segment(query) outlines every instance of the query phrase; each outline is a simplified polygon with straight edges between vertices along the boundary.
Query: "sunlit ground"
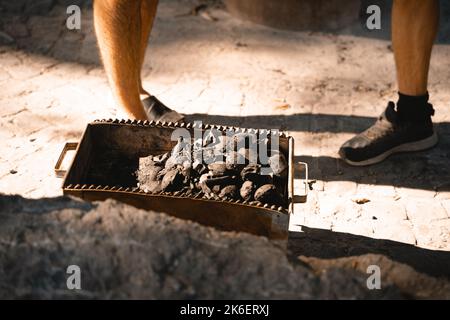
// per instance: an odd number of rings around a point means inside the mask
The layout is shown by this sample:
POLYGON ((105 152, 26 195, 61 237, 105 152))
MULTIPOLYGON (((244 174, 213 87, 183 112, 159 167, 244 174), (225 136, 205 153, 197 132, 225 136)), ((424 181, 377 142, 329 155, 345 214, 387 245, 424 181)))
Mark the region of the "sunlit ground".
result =
MULTIPOLYGON (((389 99, 397 99, 393 58, 386 29, 381 37, 358 36, 351 30, 338 34, 280 31, 237 20, 221 9, 210 11, 219 21, 213 22, 198 16, 178 16, 189 11, 192 5, 189 1, 162 1, 148 49, 143 74, 145 87, 169 106, 190 115, 191 120, 238 126, 287 130, 295 139, 296 161, 306 161, 310 168, 310 178, 316 180, 306 204, 297 204, 291 220, 291 230, 299 230, 301 225, 310 227, 392 240, 428 248, 450 251, 450 110, 447 105, 450 100, 450 45, 444 42, 435 46, 431 67, 429 91, 436 110, 435 122, 440 136, 440 145, 428 152, 394 156, 382 164, 367 168, 350 168, 338 159, 337 150, 344 141, 365 128, 380 114, 389 99), (363 198, 371 201, 357 205, 356 200, 363 198)), ((0 137, 2 141, 0 157, 0 192, 35 198, 60 195, 62 181, 54 177, 53 168, 65 141, 78 141, 88 121, 100 118, 123 117, 112 99, 98 56, 92 22, 92 10, 83 10, 81 31, 69 31, 64 28, 65 8, 59 7, 46 16, 31 16, 25 24, 16 18, 8 21, 13 30, 25 30, 15 38, 17 43, 0 47, 0 137)), ((300 181, 296 179, 296 189, 300 190, 300 181)))

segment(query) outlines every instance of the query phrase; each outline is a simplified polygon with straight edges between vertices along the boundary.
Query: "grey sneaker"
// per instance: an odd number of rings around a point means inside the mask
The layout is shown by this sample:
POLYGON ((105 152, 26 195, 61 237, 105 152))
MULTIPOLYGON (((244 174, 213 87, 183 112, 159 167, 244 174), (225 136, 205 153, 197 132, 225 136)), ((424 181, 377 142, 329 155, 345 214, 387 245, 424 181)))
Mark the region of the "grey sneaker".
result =
POLYGON ((347 163, 354 166, 362 166, 371 165, 382 161, 392 154, 402 152, 409 152, 425 150, 436 145, 438 139, 432 124, 431 117, 434 113, 432 105, 428 104, 427 116, 421 120, 410 120, 401 118, 396 110, 394 102, 390 102, 383 113, 371 127, 344 143, 339 150, 340 157, 347 163))

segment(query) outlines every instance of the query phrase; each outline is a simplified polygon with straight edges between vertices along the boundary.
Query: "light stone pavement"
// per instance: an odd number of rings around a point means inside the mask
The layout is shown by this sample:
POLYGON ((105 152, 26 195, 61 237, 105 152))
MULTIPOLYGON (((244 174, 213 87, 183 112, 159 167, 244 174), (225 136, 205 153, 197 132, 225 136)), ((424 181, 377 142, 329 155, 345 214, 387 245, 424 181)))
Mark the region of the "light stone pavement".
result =
MULTIPOLYGON (((301 225, 412 244, 425 248, 450 251, 450 62, 449 19, 444 20, 439 43, 434 47, 429 89, 436 112, 434 120, 441 139, 439 145, 431 151, 393 156, 383 164, 365 168, 352 168, 339 161, 337 151, 342 142, 366 127, 380 114, 388 101, 397 99, 393 59, 387 28, 379 32, 365 32, 359 24, 335 34, 328 33, 279 31, 236 19, 219 7, 209 8, 210 16, 189 15, 195 1, 161 1, 143 72, 145 87, 171 107, 188 114, 191 120, 256 128, 277 128, 288 131, 295 139, 296 160, 309 163, 312 190, 306 204, 296 204, 290 227, 293 231, 300 230, 301 225), (363 204, 356 203, 365 199, 370 201, 363 204)), ((121 117, 120 111, 114 105, 98 55, 93 27, 91 4, 85 4, 82 13, 82 28, 78 32, 65 29, 66 7, 61 4, 79 3, 83 1, 34 1, 26 14, 17 14, 24 1, 0 1, 0 182, 0 192, 34 198, 61 195, 61 181, 54 176, 53 168, 65 141, 78 141, 88 121, 96 119, 121 117)))

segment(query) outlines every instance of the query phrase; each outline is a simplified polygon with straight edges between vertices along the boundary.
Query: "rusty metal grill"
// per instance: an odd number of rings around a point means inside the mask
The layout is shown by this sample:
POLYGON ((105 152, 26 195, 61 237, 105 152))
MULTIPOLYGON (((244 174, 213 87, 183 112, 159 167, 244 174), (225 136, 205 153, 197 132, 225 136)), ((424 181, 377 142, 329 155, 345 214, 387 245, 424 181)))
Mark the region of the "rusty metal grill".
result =
POLYGON ((266 236, 273 239, 286 239, 289 221, 289 214, 293 212, 293 139, 283 132, 279 132, 275 130, 242 128, 238 127, 195 123, 179 123, 132 120, 102 119, 88 124, 80 143, 67 143, 55 167, 55 171, 60 174, 65 173, 63 188, 64 194, 76 196, 91 201, 113 198, 143 209, 161 211, 182 218, 193 220, 203 224, 217 227, 224 230, 243 231, 266 236), (149 193, 127 183, 115 183, 112 178, 110 183, 99 183, 95 181, 88 181, 87 175, 96 160, 96 153, 100 153, 99 144, 105 150, 115 150, 123 153, 131 158, 148 155, 151 148, 170 150, 169 133, 176 128, 185 128, 189 130, 199 129, 203 130, 212 129, 223 131, 232 130, 236 133, 246 133, 272 135, 277 134, 280 139, 280 146, 286 154, 288 161, 288 177, 286 187, 288 198, 285 206, 278 206, 243 200, 204 199, 201 192, 188 194, 182 191, 149 193), (66 152, 71 149, 77 151, 68 172, 64 172, 60 167, 66 152))

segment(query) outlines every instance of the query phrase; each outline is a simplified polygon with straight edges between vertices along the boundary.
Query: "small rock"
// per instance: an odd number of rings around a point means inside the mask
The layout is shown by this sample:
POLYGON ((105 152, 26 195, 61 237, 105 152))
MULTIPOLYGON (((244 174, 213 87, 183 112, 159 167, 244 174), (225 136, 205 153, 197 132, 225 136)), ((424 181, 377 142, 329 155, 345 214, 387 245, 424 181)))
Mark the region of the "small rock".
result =
POLYGON ((216 185, 218 185, 222 187, 228 185, 235 184, 236 182, 236 176, 230 176, 212 177, 211 176, 204 182, 211 188, 216 185))
POLYGON ((274 184, 265 184, 256 190, 255 193, 254 197, 256 201, 259 201, 263 203, 272 204, 279 204, 281 201, 281 196, 278 192, 274 184))
POLYGON ((200 188, 205 195, 208 195, 212 193, 212 190, 208 187, 206 183, 201 183, 199 184, 200 188))
POLYGON ((184 177, 178 169, 172 169, 165 174, 162 180, 161 185, 162 190, 167 191, 177 191, 181 189, 182 190, 184 177))
POLYGON ((243 199, 248 201, 252 199, 254 190, 255 188, 254 183, 251 181, 244 181, 240 190, 240 194, 243 199))
POLYGON ((272 170, 275 175, 281 175, 287 173, 288 164, 287 163, 286 159, 283 154, 279 153, 275 153, 277 154, 271 156, 268 160, 270 166, 272 170))
POLYGON ((164 165, 165 169, 170 169, 176 166, 176 162, 174 158, 171 156, 166 160, 164 165))
POLYGON ((219 197, 223 199, 236 199, 237 195, 237 189, 236 185, 229 185, 222 188, 222 189, 219 194, 219 197))
POLYGON ((199 183, 203 183, 207 181, 210 177, 211 176, 207 173, 203 174, 202 174, 199 179, 199 183))
POLYGON ((148 181, 143 185, 139 184, 140 189, 143 190, 145 191, 143 192, 156 193, 162 191, 162 187, 160 182, 158 181, 148 181))
POLYGON ((162 169, 162 167, 155 164, 154 160, 153 162, 151 155, 150 157, 142 158, 139 159, 139 169, 137 173, 138 179, 139 182, 144 183, 148 180, 151 181, 156 181, 159 173, 162 169))
POLYGON ((157 165, 164 166, 164 165, 166 161, 169 157, 169 153, 164 153, 164 154, 156 156, 153 157, 153 160, 157 165))
POLYGON ((192 168, 188 167, 183 167, 181 170, 181 174, 182 174, 184 178, 183 181, 183 185, 188 185, 193 172, 192 168))
POLYGON ((12 169, 10 170, 10 174, 15 174, 18 172, 16 170, 12 169))
POLYGON ((258 177, 256 176, 259 176, 261 166, 257 164, 251 164, 247 166, 241 171, 241 176, 242 180, 246 181, 247 180, 252 181, 258 177))
POLYGON ((272 176, 268 175, 261 174, 261 167, 259 164, 255 165, 256 164, 251 164, 247 166, 241 171, 241 176, 242 180, 247 181, 252 181, 255 185, 256 186, 260 186, 266 184, 271 184, 273 181, 272 176))
POLYGON ((217 163, 212 163, 208 165, 208 169, 210 170, 212 176, 218 177, 219 176, 223 176, 226 174, 226 170, 227 171, 225 162, 215 162, 217 163))
POLYGON ((213 193, 218 195, 219 194, 221 190, 221 186, 219 185, 214 185, 211 189, 211 190, 213 193))
POLYGON ((370 202, 370 199, 368 199, 364 197, 354 197, 356 198, 352 198, 351 200, 356 203, 361 205, 366 203, 370 202))
POLYGON ((199 177, 198 187, 201 188, 204 193, 207 194, 211 193, 211 189, 209 187, 206 182, 210 177, 211 176, 207 173, 204 174, 199 177))
POLYGON ((194 161, 192 167, 193 170, 197 172, 198 175, 201 175, 207 172, 207 167, 205 165, 198 161, 194 161))

